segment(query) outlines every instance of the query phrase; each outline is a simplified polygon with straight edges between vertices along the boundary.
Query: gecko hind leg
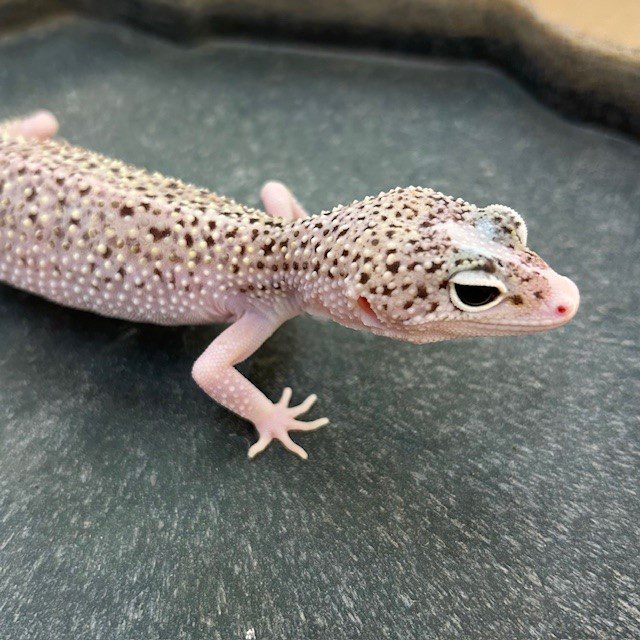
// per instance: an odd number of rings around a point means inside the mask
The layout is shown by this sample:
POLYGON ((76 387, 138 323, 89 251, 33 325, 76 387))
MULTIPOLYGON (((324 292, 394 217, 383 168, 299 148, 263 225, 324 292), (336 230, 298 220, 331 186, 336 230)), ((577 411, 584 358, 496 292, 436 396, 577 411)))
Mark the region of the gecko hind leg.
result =
POLYGON ((0 132, 4 131, 10 135, 41 140, 47 140, 55 136, 59 128, 58 120, 50 111, 42 110, 31 115, 9 121, 4 123, 0 123, 0 132))
POLYGON ((283 183, 275 181, 268 181, 261 189, 261 197, 266 211, 270 216, 283 218, 288 221, 305 218, 309 215, 296 199, 288 188, 283 183))

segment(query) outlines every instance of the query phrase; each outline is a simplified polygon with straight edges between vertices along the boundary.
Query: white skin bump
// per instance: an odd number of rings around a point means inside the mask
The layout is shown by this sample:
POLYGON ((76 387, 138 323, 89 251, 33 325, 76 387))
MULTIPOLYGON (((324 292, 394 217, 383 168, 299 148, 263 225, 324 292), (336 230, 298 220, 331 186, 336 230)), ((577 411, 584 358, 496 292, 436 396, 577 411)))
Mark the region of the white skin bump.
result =
POLYGON ((309 421, 297 419, 317 400, 315 394, 291 408, 292 390, 286 389, 274 404, 234 368, 251 354, 285 321, 304 312, 326 317, 349 327, 417 343, 453 338, 533 332, 558 327, 572 318, 579 305, 577 286, 554 272, 527 247, 527 231, 521 216, 507 207, 492 204, 484 209, 421 187, 400 188, 310 217, 282 183, 268 182, 261 191, 265 211, 254 210, 211 192, 52 139, 59 126, 51 113, 41 112, 0 125, 0 280, 65 305, 113 317, 160 324, 232 323, 194 363, 193 378, 213 399, 255 424, 260 438, 249 450, 250 458, 262 452, 274 438, 303 459, 308 454, 290 438, 289 432, 317 429, 328 422, 326 418, 309 421), (480 299, 473 287, 494 287, 496 296, 486 305, 477 306, 480 299))

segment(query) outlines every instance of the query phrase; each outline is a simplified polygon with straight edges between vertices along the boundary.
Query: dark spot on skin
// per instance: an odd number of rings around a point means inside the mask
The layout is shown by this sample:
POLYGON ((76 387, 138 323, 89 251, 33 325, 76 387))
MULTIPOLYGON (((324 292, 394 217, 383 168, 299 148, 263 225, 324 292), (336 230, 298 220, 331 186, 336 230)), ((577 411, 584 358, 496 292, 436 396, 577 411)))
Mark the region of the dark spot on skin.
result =
POLYGON ((411 300, 410 300, 403 305, 403 309, 407 310, 408 309, 413 305, 413 301, 411 300))
POLYGON ((511 303, 517 306, 524 304, 524 301, 521 295, 517 294, 516 294, 511 297, 511 303))
POLYGON ((169 236, 171 231, 167 228, 161 230, 155 227, 150 227, 149 232, 153 235, 154 242, 158 242, 163 239, 169 236))
POLYGON ((539 300, 542 300, 544 297, 543 293, 540 291, 535 291, 534 294, 535 298, 539 300))
POLYGON ((434 273, 442 266, 442 262, 438 263, 433 263, 429 268, 424 271, 427 273, 434 273))
POLYGON ((491 274, 496 272, 496 266, 494 262, 490 260, 487 260, 483 266, 482 269, 484 271, 491 274))
POLYGON ((369 281, 370 277, 367 273, 362 273, 360 274, 360 278, 359 280, 360 284, 365 284, 369 281))
POLYGON ((400 262, 398 261, 387 266, 388 271, 389 271, 394 274, 397 274, 400 266, 400 262))
POLYGON ((120 215, 123 217, 128 217, 132 216, 134 212, 133 208, 125 205, 121 207, 120 211, 120 215))
POLYGON ((418 286, 417 291, 417 297, 423 299, 427 298, 427 292, 426 288, 422 286, 418 286))

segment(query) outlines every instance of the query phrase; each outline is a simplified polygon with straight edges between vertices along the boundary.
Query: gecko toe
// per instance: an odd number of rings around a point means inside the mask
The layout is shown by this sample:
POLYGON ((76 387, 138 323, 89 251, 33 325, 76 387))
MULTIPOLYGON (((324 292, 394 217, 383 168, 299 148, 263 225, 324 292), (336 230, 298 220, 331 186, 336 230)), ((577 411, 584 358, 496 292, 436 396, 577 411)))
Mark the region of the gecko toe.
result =
POLYGON ((308 455, 304 449, 293 441, 288 434, 289 433, 284 433, 277 437, 282 443, 285 448, 291 452, 297 455, 304 460, 308 459, 308 455))
POLYGON ((313 405, 317 400, 317 394, 311 394, 300 404, 294 407, 290 407, 291 414, 294 418, 308 411, 313 405))
POLYGON ((319 419, 307 422, 295 420, 291 426, 291 430, 300 431, 312 431, 317 429, 328 424, 329 422, 328 418, 324 417, 319 419))
POLYGON ((270 443, 272 439, 270 436, 260 435, 258 441, 251 446, 248 451, 248 457, 251 459, 255 458, 256 456, 264 451, 270 443))

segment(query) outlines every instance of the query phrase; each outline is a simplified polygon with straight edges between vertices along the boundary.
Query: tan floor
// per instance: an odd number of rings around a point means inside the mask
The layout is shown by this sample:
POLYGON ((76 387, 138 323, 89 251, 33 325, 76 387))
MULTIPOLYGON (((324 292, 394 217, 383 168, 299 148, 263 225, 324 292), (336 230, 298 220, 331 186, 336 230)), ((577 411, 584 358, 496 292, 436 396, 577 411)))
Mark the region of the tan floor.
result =
POLYGON ((589 38, 606 42, 612 45, 635 49, 640 49, 640 0, 528 0, 529 5, 534 8, 542 20, 571 29, 589 38))

